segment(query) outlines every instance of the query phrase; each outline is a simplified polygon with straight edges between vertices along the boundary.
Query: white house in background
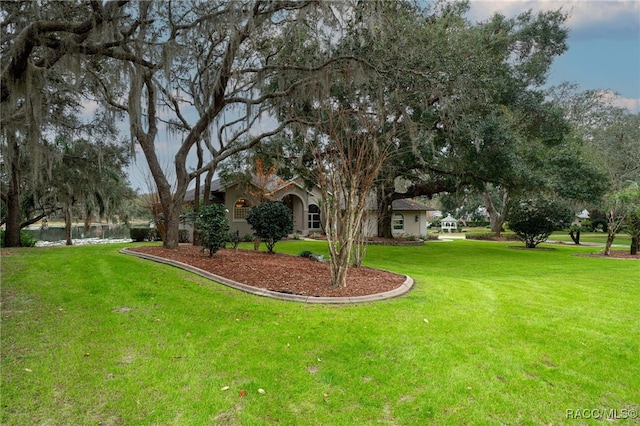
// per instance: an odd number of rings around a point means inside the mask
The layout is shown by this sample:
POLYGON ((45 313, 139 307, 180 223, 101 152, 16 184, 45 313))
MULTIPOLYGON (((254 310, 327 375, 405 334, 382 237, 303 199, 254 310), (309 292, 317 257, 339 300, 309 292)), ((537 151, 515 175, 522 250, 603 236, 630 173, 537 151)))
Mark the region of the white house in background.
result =
POLYGON ((573 226, 582 226, 583 221, 589 219, 590 217, 589 212, 585 209, 580 212, 576 214, 573 220, 572 225, 573 226))
MULTIPOLYGON (((318 188, 308 189, 298 179, 286 180, 272 175, 264 181, 259 181, 254 177, 251 182, 226 182, 221 179, 212 180, 209 196, 209 202, 224 204, 228 212, 227 214, 232 232, 239 231, 241 236, 253 233, 245 218, 250 208, 260 202, 260 194, 266 195, 269 199, 281 201, 291 209, 294 221, 294 232, 304 236, 317 232, 322 234, 322 227, 320 207, 321 203, 321 194, 318 188)), ((433 220, 435 211, 427 206, 414 200, 395 200, 392 204, 392 231, 394 235, 422 235, 426 234, 427 223, 433 220)), ((378 235, 377 214, 377 204, 374 196, 367 203, 365 235, 372 237, 378 235)), ((186 203, 194 203, 195 190, 189 190, 186 194, 184 199, 186 203)))
POLYGON ((419 202, 412 199, 400 199, 392 202, 392 208, 393 212, 392 221, 392 235, 426 235, 428 223, 434 220, 437 211, 419 202))

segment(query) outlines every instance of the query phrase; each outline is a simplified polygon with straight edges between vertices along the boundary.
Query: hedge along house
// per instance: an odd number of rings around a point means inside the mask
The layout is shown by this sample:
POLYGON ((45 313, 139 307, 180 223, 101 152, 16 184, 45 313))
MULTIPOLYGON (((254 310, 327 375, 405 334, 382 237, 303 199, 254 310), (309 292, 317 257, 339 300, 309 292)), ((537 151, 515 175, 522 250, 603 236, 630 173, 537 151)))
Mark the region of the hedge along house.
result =
MULTIPOLYGON (((284 180, 273 174, 267 177, 255 176, 248 182, 244 181, 226 181, 222 179, 212 180, 208 202, 225 204, 231 232, 239 231, 241 237, 253 233, 251 228, 245 219, 247 212, 255 205, 268 200, 282 201, 292 212, 294 224, 294 232, 303 236, 323 232, 320 206, 322 197, 320 191, 317 187, 309 190, 298 179, 284 180)), ((392 229, 393 235, 424 235, 429 221, 433 219, 434 210, 423 204, 410 199, 394 200, 392 205, 393 211, 393 220, 392 229)), ((368 237, 374 237, 378 235, 377 213, 377 204, 373 194, 367 202, 367 211, 364 216, 364 234, 368 237)), ((185 202, 193 204, 194 200, 195 190, 189 190, 185 196, 185 202)))

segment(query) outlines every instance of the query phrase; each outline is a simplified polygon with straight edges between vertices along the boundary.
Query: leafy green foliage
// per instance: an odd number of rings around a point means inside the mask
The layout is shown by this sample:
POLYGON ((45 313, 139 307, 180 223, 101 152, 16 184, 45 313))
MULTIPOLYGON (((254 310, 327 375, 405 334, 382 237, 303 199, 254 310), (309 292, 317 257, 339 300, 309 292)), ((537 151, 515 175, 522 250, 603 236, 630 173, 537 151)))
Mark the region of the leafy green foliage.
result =
POLYGON ((229 234, 229 240, 231 243, 234 249, 237 249, 239 244, 241 241, 239 230, 237 230, 234 232, 229 234))
POLYGON ((251 226, 258 238, 264 241, 267 247, 268 252, 272 253, 274 245, 281 239, 285 237, 293 231, 293 219, 292 214, 288 207, 280 202, 273 201, 257 205, 251 208, 247 214, 246 218, 247 222, 251 226))
POLYGON ((501 233, 500 237, 496 237, 495 232, 470 232, 465 234, 466 239, 470 240, 491 241, 498 240, 498 238, 502 240, 515 241, 520 240, 517 236, 511 232, 505 232, 501 233))
POLYGON ((179 229, 179 233, 178 237, 179 243, 186 243, 190 242, 189 239, 189 234, 188 230, 184 229, 179 229))
POLYGON ((313 254, 314 253, 308 250, 304 250, 300 252, 299 256, 305 258, 310 258, 313 254))
POLYGON ((223 204, 210 204, 203 208, 196 220, 196 227, 203 247, 202 251, 209 250, 209 256, 212 256, 218 249, 223 247, 228 238, 229 228, 229 223, 226 214, 227 212, 223 204))
MULTIPOLYGON (((31 234, 24 230, 21 230, 20 235, 20 242, 22 247, 34 247, 37 241, 37 239, 31 234)), ((5 230, 0 228, 0 247, 5 247, 5 230)))
POLYGON ((526 200, 512 204, 509 215, 508 214, 509 227, 526 245, 529 248, 534 248, 539 244, 547 240, 551 233, 569 226, 572 219, 572 212, 568 207, 558 202, 540 198, 536 199, 526 200))
POLYGON ((159 237, 157 230, 154 228, 150 228, 147 227, 143 228, 130 228, 130 238, 135 242, 153 241, 157 241, 159 237))

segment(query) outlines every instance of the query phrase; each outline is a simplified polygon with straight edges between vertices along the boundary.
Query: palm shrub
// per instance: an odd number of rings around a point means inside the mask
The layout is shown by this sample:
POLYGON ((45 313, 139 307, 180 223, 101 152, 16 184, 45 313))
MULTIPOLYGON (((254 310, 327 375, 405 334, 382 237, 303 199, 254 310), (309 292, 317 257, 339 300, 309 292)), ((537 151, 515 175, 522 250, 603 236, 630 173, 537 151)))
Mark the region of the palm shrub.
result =
POLYGON ((539 244, 547 240, 551 233, 555 231, 567 228, 571 223, 573 216, 571 209, 558 202, 540 198, 535 199, 523 200, 515 203, 510 207, 507 219, 509 223, 509 227, 516 235, 520 240, 524 242, 527 248, 534 248, 539 244))
POLYGON ((229 223, 226 215, 227 211, 223 204, 210 204, 201 209, 196 219, 196 227, 202 247, 202 252, 208 249, 210 258, 220 248, 224 247, 229 235, 229 223))
POLYGON ((273 253, 273 247, 279 240, 285 237, 293 231, 293 219, 291 211, 287 206, 280 202, 274 201, 259 204, 251 208, 247 213, 246 220, 253 230, 256 236, 266 243, 268 253, 273 253))

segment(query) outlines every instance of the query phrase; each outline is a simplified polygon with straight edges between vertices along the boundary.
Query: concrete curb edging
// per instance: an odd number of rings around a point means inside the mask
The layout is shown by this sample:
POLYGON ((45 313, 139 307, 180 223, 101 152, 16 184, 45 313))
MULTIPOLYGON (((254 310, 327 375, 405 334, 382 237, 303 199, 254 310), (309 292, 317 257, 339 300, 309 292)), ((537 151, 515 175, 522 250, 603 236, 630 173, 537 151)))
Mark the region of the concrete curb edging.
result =
POLYGON ((196 274, 205 278, 235 289, 259 296, 268 297, 280 300, 306 303, 327 304, 340 304, 369 302, 383 300, 398 297, 410 291, 414 284, 414 280, 405 274, 405 280, 401 286, 395 289, 382 293, 364 296, 344 297, 319 297, 282 293, 255 287, 237 282, 181 262, 143 253, 137 252, 125 248, 120 250, 120 253, 126 254, 176 267, 196 274))

